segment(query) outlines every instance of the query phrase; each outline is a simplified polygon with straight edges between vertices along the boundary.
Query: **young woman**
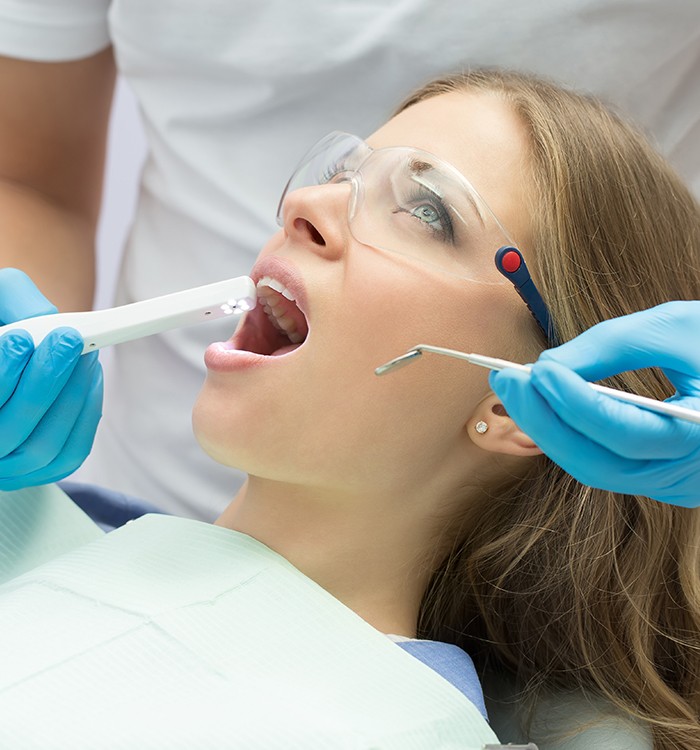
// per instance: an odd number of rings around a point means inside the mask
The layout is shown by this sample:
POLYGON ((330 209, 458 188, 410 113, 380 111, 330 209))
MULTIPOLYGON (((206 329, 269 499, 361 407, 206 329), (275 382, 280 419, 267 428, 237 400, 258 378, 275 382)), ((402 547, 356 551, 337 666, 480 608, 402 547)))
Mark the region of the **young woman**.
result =
MULTIPOLYGON (((382 631, 456 642, 477 658, 484 669, 509 671, 531 698, 544 686, 585 689, 602 696, 652 731, 657 748, 689 747, 699 743, 698 513, 582 486, 547 459, 504 413, 480 369, 437 358, 377 380, 373 368, 421 342, 530 362, 546 343, 512 286, 498 284, 492 256, 507 236, 523 253, 548 306, 560 340, 568 340, 598 322, 673 299, 700 299, 700 234, 697 203, 644 139, 596 102, 517 75, 477 73, 431 84, 408 100, 396 117, 367 140, 375 155, 362 149, 325 164, 325 184, 287 192, 281 207, 283 227, 262 252, 253 274, 276 313, 251 315, 231 343, 208 350, 209 375, 194 412, 194 427, 203 446, 218 460, 247 468, 250 482, 217 523, 248 532, 278 551, 382 631), (439 205, 425 193, 401 194, 388 150, 384 168, 380 150, 399 146, 421 149, 447 161, 469 180, 492 213, 456 200, 439 205), (270 346, 256 338, 269 324, 299 333, 270 346), (269 275, 291 290, 301 314, 265 283, 269 275), (359 168, 363 184, 353 192, 342 170, 359 168), (244 354, 241 349, 271 354, 279 342, 281 357, 244 354), (414 243, 407 232, 425 235, 414 243)), ((617 376, 616 386, 659 399, 674 392, 658 372, 645 371, 617 376)), ((313 182, 316 154, 289 187, 313 182)), ((423 157, 407 157, 417 174, 423 157)), ((451 198, 447 177, 439 189, 451 198)))
MULTIPOLYGON (((600 321, 672 299, 700 298, 700 242, 697 205, 677 178, 639 135, 596 102, 522 75, 477 72, 430 84, 405 103, 398 114, 366 141, 340 133, 323 140, 296 169, 280 205, 281 229, 265 247, 251 273, 261 300, 230 341, 211 345, 205 356, 209 373, 194 410, 194 429, 203 448, 218 462, 244 469, 250 478, 216 524, 248 535, 276 552, 381 633, 458 644, 474 657, 491 697, 494 726, 503 742, 532 739, 543 748, 653 746, 662 750, 699 746, 699 685, 698 512, 586 487, 556 467, 514 423, 489 387, 486 371, 438 357, 379 379, 374 368, 421 342, 527 362, 549 343, 519 296, 494 266, 494 255, 502 245, 518 246, 547 305, 558 340, 565 341, 600 321)), ((614 385, 659 399, 673 391, 658 373, 647 371, 616 377, 614 385)))

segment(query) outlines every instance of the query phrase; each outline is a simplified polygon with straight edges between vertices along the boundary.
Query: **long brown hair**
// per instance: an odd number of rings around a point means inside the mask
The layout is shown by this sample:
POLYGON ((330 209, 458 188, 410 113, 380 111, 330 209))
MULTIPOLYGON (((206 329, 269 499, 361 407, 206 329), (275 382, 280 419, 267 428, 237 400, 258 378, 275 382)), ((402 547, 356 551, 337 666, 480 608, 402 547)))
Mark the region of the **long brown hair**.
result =
MULTIPOLYGON (((478 514, 469 513, 461 540, 434 576, 423 602, 419 626, 420 636, 458 643, 480 662, 508 669, 533 695, 543 685, 593 690, 650 727, 659 750, 700 747, 700 510, 672 507, 641 496, 624 495, 583 486, 544 456, 533 461, 527 476, 498 488, 478 514)), ((533 245, 529 263, 563 342, 601 321, 675 299, 700 299, 700 213, 697 202, 644 136, 595 99, 571 92, 540 79, 508 72, 480 70, 431 82, 408 99, 398 111, 429 97, 455 91, 489 92, 507 100, 528 130, 533 184, 533 245)), ((664 399, 674 392, 662 374, 650 369, 618 376, 609 383, 647 396, 664 399)))

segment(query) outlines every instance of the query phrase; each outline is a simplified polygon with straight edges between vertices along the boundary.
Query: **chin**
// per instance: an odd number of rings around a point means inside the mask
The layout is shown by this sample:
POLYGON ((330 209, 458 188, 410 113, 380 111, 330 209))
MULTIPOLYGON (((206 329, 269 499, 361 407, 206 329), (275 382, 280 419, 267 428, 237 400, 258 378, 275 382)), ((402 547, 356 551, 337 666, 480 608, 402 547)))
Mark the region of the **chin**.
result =
POLYGON ((270 460, 264 448, 269 447, 270 441, 263 439, 255 429, 255 422, 251 418, 249 409, 245 414, 234 409, 234 400, 228 400, 223 403, 217 391, 210 395, 205 386, 196 401, 192 413, 192 427, 195 438, 204 452, 217 463, 248 473, 253 473, 261 468, 261 462, 264 464, 270 460))
POLYGON ((234 443, 237 432, 230 427, 231 421, 222 417, 222 409, 217 407, 216 400, 207 398, 205 390, 203 390, 195 403, 192 413, 192 426, 194 435, 197 441, 206 454, 219 463, 234 468, 243 469, 240 461, 236 461, 234 457, 236 452, 234 443))

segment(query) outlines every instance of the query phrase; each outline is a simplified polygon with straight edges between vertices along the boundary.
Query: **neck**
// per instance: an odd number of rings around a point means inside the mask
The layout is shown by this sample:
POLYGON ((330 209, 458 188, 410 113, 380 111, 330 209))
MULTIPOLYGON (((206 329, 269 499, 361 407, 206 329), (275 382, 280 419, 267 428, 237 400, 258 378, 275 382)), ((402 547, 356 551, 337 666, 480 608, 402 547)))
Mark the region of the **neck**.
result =
POLYGON ((431 521, 420 510, 430 506, 416 498, 403 497, 393 502, 368 496, 352 497, 339 492, 321 491, 251 477, 215 524, 247 534, 274 550, 373 626, 383 632, 415 637, 419 606, 431 572, 428 554, 434 546, 431 521))

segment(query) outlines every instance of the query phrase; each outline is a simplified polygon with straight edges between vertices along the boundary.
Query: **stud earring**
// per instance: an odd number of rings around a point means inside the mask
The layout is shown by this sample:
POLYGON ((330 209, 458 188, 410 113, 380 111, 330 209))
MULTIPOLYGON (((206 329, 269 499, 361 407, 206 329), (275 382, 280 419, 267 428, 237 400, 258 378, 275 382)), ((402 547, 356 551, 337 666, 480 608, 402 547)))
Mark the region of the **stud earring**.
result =
POLYGON ((475 426, 475 431, 480 434, 484 434, 488 429, 488 425, 486 422, 482 421, 478 421, 475 426))

